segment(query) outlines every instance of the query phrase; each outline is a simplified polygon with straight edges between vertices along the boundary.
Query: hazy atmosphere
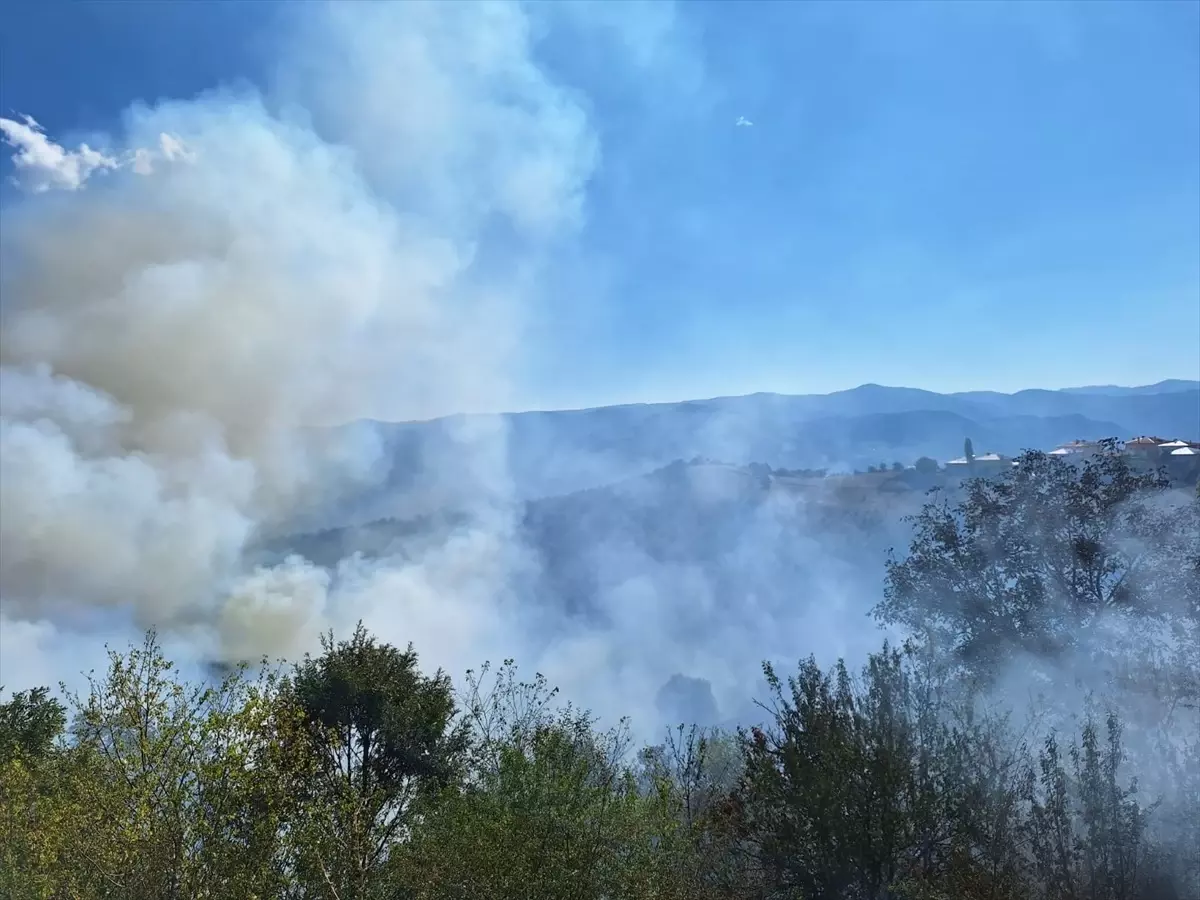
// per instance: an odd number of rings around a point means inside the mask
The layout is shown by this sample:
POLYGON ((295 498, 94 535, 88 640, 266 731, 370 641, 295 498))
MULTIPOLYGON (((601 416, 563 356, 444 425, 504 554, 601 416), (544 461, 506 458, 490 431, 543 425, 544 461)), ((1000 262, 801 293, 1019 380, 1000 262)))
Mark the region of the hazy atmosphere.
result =
MULTIPOLYGON (((697 454, 735 463, 852 465, 862 449, 827 445, 812 460, 786 458, 804 434, 765 434, 760 408, 734 405, 655 448, 555 445, 522 428, 510 453, 511 422, 468 424, 470 453, 452 460, 433 450, 412 461, 417 513, 448 501, 489 510, 486 522, 409 565, 334 579, 301 563, 245 572, 247 542, 386 465, 375 432, 354 428, 315 448, 304 428, 367 419, 401 421, 454 413, 772 391, 806 394, 870 381, 954 391, 1152 382, 1200 374, 1200 141, 1194 4, 1080 6, 914 5, 898 18, 882 6, 646 4, 464 5, 84 4, 51 29, 54 3, 19 10, 6 28, 2 103, 10 155, 4 203, 4 681, 46 678, 44 654, 80 659, 65 634, 120 634, 130 621, 193 630, 196 642, 250 654, 298 649, 326 624, 366 622, 455 669, 530 640, 544 627, 504 585, 531 563, 513 536, 510 505, 529 489, 519 472, 535 468, 562 494, 697 454), (921 86, 954 71, 957 84, 933 95, 921 86), (1136 90, 1120 74, 1147 65, 1136 90), (242 629, 264 620, 261 646, 242 629), (553 485, 554 468, 582 470, 553 485), (1044 125, 1013 133, 1031 115, 1044 125)), ((704 610, 712 586, 682 571, 642 573, 618 592, 650 642, 676 605, 704 610)), ((830 574, 821 610, 788 613, 789 638, 804 648, 842 648, 873 601, 830 574)), ((619 654, 589 626, 568 645, 536 651, 605 669, 677 664, 625 646, 619 654)), ((1196 439, 1196 404, 1183 401, 1174 420, 1143 423, 1133 411, 1096 409, 1099 423, 1196 439)), ((1090 435, 1065 421, 1055 434, 1003 435, 1006 452, 1090 435)), ((913 454, 958 455, 960 422, 913 454)), ((376 512, 407 519, 405 504, 391 496, 376 512)), ((1014 403, 1012 415, 1050 412, 1014 403)))
MULTIPOLYGON (((185 676, 206 683, 235 666, 322 653, 321 635, 350 638, 358 622, 381 643, 414 647, 426 674, 442 668, 461 692, 469 669, 512 658, 610 726, 624 718, 638 742, 676 722, 729 729, 764 721, 764 660, 789 673, 801 658, 859 668, 884 642, 921 641, 987 673, 987 702, 1021 703, 1063 681, 1030 746, 1103 695, 1130 722, 1132 753, 1185 752, 1196 718, 1144 687, 1200 663, 1200 3, 723 3, 622 2, 140 3, 20 4, 0 28, 0 674, 5 694, 44 686, 87 691, 85 673, 152 629, 185 676), (1049 559, 1041 611, 1008 611, 1034 557, 1049 559), (1080 590, 1094 603, 1070 639, 1028 637, 1068 631, 1080 590), (1056 489, 1069 539, 1038 513, 1056 489), (1161 734, 1145 723, 1170 705, 1161 734), (1096 571, 1083 589, 1074 566, 1096 571)), ((1139 771, 1150 788, 1172 792, 1174 772, 1156 756, 1139 771)), ((743 735, 746 772, 762 745, 743 735)))

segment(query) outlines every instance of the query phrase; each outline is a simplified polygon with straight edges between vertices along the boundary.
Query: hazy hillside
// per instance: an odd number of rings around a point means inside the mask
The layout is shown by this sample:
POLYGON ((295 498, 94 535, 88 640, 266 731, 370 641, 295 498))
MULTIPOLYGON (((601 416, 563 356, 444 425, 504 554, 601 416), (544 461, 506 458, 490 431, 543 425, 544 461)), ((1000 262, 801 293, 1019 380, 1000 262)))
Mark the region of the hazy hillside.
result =
MULTIPOLYGON (((789 654, 801 633, 837 635, 839 653, 855 652, 855 642, 866 633, 866 612, 880 601, 887 551, 906 552, 912 533, 908 516, 919 512, 933 487, 951 502, 959 496, 963 472, 904 469, 842 475, 701 460, 681 461, 591 488, 522 501, 483 494, 467 503, 468 484, 480 489, 482 471, 464 467, 457 482, 443 461, 437 479, 459 503, 432 514, 414 513, 415 504, 392 498, 389 513, 376 519, 280 539, 263 548, 266 563, 275 563, 291 552, 332 570, 351 557, 362 556, 369 572, 378 560, 393 568, 409 564, 418 569, 446 546, 473 554, 479 541, 502 555, 505 584, 493 588, 519 606, 523 617, 537 623, 523 639, 546 648, 580 635, 654 635, 673 660, 687 660, 691 648, 708 646, 717 634, 730 643, 721 659, 739 658, 743 644, 761 654, 789 654), (753 623, 764 621, 780 626, 767 632, 753 623)), ((845 453, 889 438, 908 448, 929 446, 977 423, 948 412, 812 419, 796 445, 803 453, 805 436, 838 432, 845 453)), ((973 432, 979 447, 983 438, 999 442, 1016 429, 1054 439, 1041 442, 1042 450, 1087 421, 1013 416, 973 432)), ((664 680, 690 672, 686 663, 673 663, 657 675, 664 680)), ((630 653, 658 652, 644 647, 628 649, 630 653)))
POLYGON ((960 455, 964 439, 970 436, 977 450, 1014 454, 1026 448, 1048 448, 1069 440, 1154 434, 1200 439, 1200 390, 1183 382, 1165 382, 1153 387, 1112 389, 1090 388, 1068 391, 975 392, 952 394, 870 385, 826 395, 795 396, 763 394, 681 402, 486 416, 459 416, 419 423, 356 423, 353 427, 378 439, 382 447, 381 480, 353 505, 358 521, 393 515, 399 502, 409 514, 432 514, 476 497, 480 491, 500 492, 506 500, 561 495, 654 470, 676 459, 706 457, 743 465, 755 462, 783 468, 824 468, 847 471, 895 461, 909 464, 922 455, 944 460, 960 455))
POLYGON ((760 467, 742 467, 716 463, 677 464, 610 486, 529 502, 522 531, 538 562, 546 597, 558 598, 578 614, 605 617, 617 596, 636 583, 644 596, 691 597, 698 615, 680 620, 679 628, 710 624, 711 606, 739 608, 746 602, 773 609, 850 597, 864 610, 879 589, 887 548, 905 543, 909 528, 903 516, 918 511, 925 498, 923 490, 882 490, 884 484, 903 481, 891 473, 848 477, 810 478, 772 475, 760 467))
MULTIPOLYGON (((541 608, 546 640, 566 629, 627 629, 647 617, 666 619, 680 646, 699 635, 738 631, 748 626, 735 620, 748 604, 770 613, 771 621, 845 623, 851 641, 868 609, 878 600, 888 548, 906 546, 910 527, 903 517, 920 509, 929 487, 957 483, 942 476, 925 477, 913 471, 822 477, 768 471, 766 466, 682 461, 601 487, 526 502, 517 512, 509 549, 519 571, 521 604, 541 608)), ((356 552, 369 559, 420 560, 425 551, 479 526, 474 516, 441 516, 410 519, 398 517, 289 538, 268 548, 273 556, 296 551, 319 565, 332 567, 356 552)))

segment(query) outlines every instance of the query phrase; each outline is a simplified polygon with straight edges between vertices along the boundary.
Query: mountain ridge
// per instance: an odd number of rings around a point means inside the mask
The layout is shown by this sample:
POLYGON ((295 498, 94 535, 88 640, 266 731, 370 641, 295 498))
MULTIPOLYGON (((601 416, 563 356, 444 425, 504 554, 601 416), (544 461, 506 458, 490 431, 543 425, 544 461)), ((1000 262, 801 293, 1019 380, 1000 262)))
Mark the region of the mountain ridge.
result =
POLYGON ((1047 449, 1071 441, 1156 435, 1200 441, 1200 388, 1186 388, 1186 382, 1168 381, 1114 393, 1037 390, 948 394, 870 384, 826 395, 757 394, 666 403, 493 414, 463 414, 422 421, 396 422, 362 420, 343 427, 346 437, 378 455, 369 484, 339 502, 335 524, 386 517, 399 508, 415 514, 433 514, 475 504, 482 495, 509 501, 563 495, 652 471, 678 459, 707 458, 738 464, 760 463, 777 468, 850 471, 897 462, 907 465, 925 455, 941 462, 961 456, 965 439, 971 439, 977 451, 1013 455, 1029 448, 1047 449))
POLYGON ((451 420, 538 415, 591 413, 600 410, 639 410, 663 407, 695 406, 733 401, 814 401, 823 399, 860 397, 868 393, 897 394, 923 398, 950 398, 960 400, 1000 399, 1059 394, 1078 397, 1095 395, 1121 397, 1200 392, 1200 380, 1166 379, 1155 383, 1136 386, 1100 385, 1057 388, 1026 388, 1012 392, 981 390, 942 392, 904 386, 893 386, 870 382, 830 392, 797 394, 774 391, 757 391, 744 394, 728 394, 678 400, 642 401, 576 407, 536 408, 481 413, 459 412, 424 419, 402 420, 368 420, 386 424, 420 424, 451 420))

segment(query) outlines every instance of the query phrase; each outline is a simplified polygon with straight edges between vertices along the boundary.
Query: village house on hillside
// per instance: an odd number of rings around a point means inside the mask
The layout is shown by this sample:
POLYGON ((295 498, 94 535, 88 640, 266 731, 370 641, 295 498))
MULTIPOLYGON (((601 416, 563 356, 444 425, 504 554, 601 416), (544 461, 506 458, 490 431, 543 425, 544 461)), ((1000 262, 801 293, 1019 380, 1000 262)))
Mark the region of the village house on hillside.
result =
POLYGON ((1076 440, 1060 446, 1051 451, 1049 455, 1061 457, 1084 457, 1097 454, 1103 445, 1098 441, 1076 440))
MULTIPOLYGON (((1180 439, 1168 439, 1156 436, 1142 435, 1126 441, 1119 445, 1119 451, 1139 467, 1152 467, 1165 466, 1172 477, 1183 477, 1186 481, 1200 470, 1200 442, 1193 442, 1180 439)), ((1054 449, 1048 454, 1073 462, 1080 462, 1099 451, 1102 442, 1076 440, 1054 449)))
MULTIPOLYGON (((1118 445, 1119 452, 1134 458, 1150 461, 1161 461, 1170 456, 1188 457, 1200 453, 1200 443, 1177 439, 1171 440, 1155 436, 1138 436, 1118 445)), ((1103 442, 1076 440, 1060 446, 1049 452, 1049 455, 1064 458, 1078 458, 1098 453, 1103 442)))
POLYGON ((1141 436, 1124 443, 1122 450, 1127 454, 1151 463, 1165 463, 1169 465, 1177 463, 1191 463, 1200 453, 1200 442, 1192 442, 1180 439, 1166 439, 1150 436, 1141 436))
POLYGON ((1162 453, 1171 457, 1187 457, 1200 455, 1200 443, 1191 443, 1180 440, 1175 440, 1160 444, 1158 450, 1162 453))
POLYGON ((1162 455, 1159 448, 1164 444, 1169 443, 1169 439, 1152 436, 1140 436, 1125 442, 1122 448, 1123 452, 1131 455, 1142 456, 1149 458, 1157 458, 1162 455))
POLYGON ((986 453, 975 456, 970 460, 965 457, 951 460, 945 464, 947 472, 951 473, 960 472, 964 474, 986 474, 997 473, 1007 470, 1012 464, 1012 458, 996 453, 986 453))
MULTIPOLYGON (((1118 450, 1129 457, 1131 461, 1143 466, 1165 465, 1172 473, 1189 472, 1194 467, 1200 469, 1200 442, 1142 435, 1118 444, 1118 450)), ((986 453, 971 458, 961 457, 947 461, 943 468, 947 474, 970 475, 998 474, 1017 464, 1016 460, 998 453, 986 453)), ((1048 455, 1074 463, 1081 463, 1101 451, 1106 442, 1090 440, 1074 440, 1048 451, 1048 455)))

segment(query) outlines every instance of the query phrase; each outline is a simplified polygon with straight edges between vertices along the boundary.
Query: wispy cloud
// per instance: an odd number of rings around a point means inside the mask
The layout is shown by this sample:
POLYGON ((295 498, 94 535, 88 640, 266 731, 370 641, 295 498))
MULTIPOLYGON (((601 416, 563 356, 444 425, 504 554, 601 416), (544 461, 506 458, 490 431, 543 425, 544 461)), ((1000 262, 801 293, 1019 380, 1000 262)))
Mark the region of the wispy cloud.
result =
POLYGON ((735 126, 742 127, 751 127, 754 123, 743 116, 739 116, 735 122, 735 126))
POLYGON ((194 161, 194 156, 176 136, 164 133, 159 135, 157 149, 138 148, 120 156, 109 155, 81 142, 77 150, 70 150, 49 139, 41 125, 32 116, 22 115, 20 121, 0 117, 0 133, 5 143, 14 148, 13 163, 17 173, 15 181, 19 186, 34 193, 41 193, 53 189, 73 191, 81 189, 95 173, 128 168, 141 175, 151 174, 158 162, 194 161))
POLYGON ((0 130, 6 143, 15 149, 13 163, 19 174, 18 183, 33 192, 41 192, 55 188, 73 190, 80 189, 94 172, 119 168, 118 160, 82 143, 77 150, 70 151, 48 139, 39 123, 27 114, 19 121, 0 117, 0 130))

